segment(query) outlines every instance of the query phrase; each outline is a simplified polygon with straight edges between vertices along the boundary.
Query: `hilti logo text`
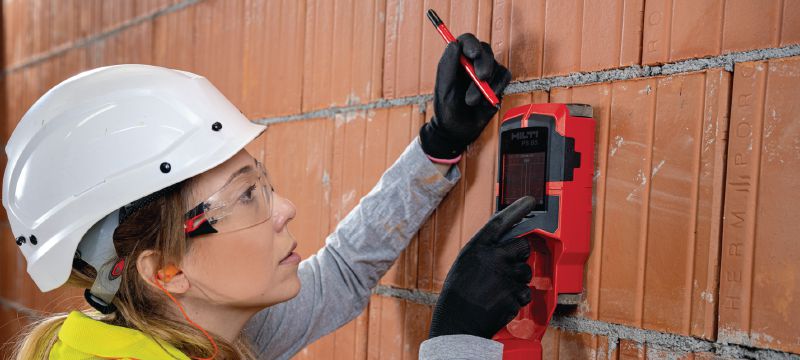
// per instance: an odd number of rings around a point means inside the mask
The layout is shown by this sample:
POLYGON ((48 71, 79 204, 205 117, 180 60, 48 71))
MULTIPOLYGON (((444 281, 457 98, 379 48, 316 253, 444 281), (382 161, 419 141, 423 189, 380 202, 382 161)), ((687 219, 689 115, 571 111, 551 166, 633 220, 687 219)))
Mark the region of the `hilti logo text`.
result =
POLYGON ((533 131, 520 132, 516 132, 511 134, 511 139, 514 140, 525 140, 529 139, 536 138, 540 135, 538 130, 531 130, 533 131))

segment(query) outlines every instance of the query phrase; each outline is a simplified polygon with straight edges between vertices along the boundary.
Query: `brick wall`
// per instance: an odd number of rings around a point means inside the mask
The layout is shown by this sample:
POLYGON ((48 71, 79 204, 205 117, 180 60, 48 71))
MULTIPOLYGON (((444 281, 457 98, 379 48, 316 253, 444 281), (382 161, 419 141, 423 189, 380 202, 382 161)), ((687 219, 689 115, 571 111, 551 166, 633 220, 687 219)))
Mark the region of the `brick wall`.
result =
MULTIPOLYGON (((324 238, 370 188, 432 114, 430 103, 436 63, 444 46, 422 13, 434 7, 454 33, 471 32, 491 43, 499 61, 511 69, 515 79, 506 92, 503 110, 530 102, 581 102, 593 105, 598 124, 592 250, 581 304, 575 309, 560 309, 544 339, 545 357, 569 359, 686 358, 800 358, 800 290, 800 223, 795 218, 800 206, 800 2, 792 0, 683 1, 679 0, 241 0, 31 0, 3 1, 2 114, 4 143, 26 109, 51 86, 84 69, 119 63, 146 63, 188 70, 206 76, 253 121, 271 126, 248 150, 265 161, 279 190, 297 205, 298 216, 290 227, 299 242, 299 251, 306 256, 323 246, 324 238)), ((432 303, 458 250, 492 213, 497 124, 495 119, 459 163, 463 177, 384 278, 361 317, 297 354, 297 359, 414 359, 420 342, 426 338, 432 303)), ((9 340, 32 315, 84 306, 79 292, 71 289, 40 294, 27 275, 3 211, 0 226, 0 343, 9 340)))

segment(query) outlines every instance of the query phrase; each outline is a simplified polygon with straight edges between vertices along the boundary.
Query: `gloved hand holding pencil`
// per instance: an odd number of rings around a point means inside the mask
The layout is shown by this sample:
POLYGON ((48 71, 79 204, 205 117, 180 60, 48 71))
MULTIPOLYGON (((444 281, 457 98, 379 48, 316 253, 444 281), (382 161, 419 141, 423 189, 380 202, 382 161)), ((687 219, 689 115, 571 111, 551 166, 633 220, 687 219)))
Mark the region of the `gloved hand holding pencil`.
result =
POLYGON ((477 39, 474 35, 467 33, 459 36, 456 42, 450 42, 446 47, 438 65, 434 93, 434 116, 420 130, 420 142, 425 153, 434 160, 451 160, 455 162, 470 143, 477 139, 487 124, 499 109, 487 100, 478 87, 469 76, 460 62, 461 55, 465 56, 473 65, 478 78, 486 81, 499 99, 511 79, 511 73, 504 67, 496 62, 490 45, 477 39))

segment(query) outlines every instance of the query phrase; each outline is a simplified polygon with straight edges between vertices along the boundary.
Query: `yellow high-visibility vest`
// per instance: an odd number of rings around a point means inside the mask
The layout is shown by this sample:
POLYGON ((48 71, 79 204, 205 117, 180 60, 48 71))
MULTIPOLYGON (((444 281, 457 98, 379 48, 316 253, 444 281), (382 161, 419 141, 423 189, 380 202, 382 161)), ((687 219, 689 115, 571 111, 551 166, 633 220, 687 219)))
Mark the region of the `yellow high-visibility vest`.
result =
POLYGON ((111 325, 93 319, 79 311, 71 311, 58 333, 58 341, 54 345, 49 355, 50 360, 80 360, 101 358, 106 359, 136 359, 140 360, 161 359, 171 359, 190 360, 190 358, 170 344, 156 340, 135 329, 111 325))

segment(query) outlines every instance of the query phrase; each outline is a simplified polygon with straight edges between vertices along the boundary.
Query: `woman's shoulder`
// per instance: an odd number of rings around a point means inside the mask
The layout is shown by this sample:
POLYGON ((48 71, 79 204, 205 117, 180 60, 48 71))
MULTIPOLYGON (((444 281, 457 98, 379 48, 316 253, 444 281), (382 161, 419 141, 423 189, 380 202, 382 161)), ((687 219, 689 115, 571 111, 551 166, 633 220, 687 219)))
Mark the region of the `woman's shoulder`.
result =
POLYGON ((187 356, 170 344, 155 339, 136 329, 113 325, 95 319, 80 311, 71 311, 59 330, 57 340, 50 352, 49 359, 90 359, 94 357, 109 358, 120 358, 153 359, 172 358, 190 360, 187 356))

